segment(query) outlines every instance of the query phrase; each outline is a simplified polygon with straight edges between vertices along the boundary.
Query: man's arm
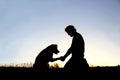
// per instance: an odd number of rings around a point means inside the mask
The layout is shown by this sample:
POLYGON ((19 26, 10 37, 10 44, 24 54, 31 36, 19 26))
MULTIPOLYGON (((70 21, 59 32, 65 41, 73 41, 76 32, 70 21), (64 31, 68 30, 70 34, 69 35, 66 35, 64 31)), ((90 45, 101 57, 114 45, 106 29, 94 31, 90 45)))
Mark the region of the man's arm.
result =
POLYGON ((65 55, 61 57, 61 60, 64 61, 67 57, 68 56, 71 54, 71 48, 69 48, 65 55))

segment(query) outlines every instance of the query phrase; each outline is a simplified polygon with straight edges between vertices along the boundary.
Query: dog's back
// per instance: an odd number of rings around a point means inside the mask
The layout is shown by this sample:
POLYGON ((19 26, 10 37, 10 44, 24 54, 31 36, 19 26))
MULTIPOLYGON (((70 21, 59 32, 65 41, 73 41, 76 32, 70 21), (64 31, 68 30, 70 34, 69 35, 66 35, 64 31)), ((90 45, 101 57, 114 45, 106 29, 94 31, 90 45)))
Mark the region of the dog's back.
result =
POLYGON ((39 53, 35 60, 35 62, 33 66, 35 68, 39 68, 43 69, 48 68, 49 65, 48 64, 49 61, 51 57, 52 59, 52 54, 48 54, 50 53, 50 50, 45 49, 39 53))

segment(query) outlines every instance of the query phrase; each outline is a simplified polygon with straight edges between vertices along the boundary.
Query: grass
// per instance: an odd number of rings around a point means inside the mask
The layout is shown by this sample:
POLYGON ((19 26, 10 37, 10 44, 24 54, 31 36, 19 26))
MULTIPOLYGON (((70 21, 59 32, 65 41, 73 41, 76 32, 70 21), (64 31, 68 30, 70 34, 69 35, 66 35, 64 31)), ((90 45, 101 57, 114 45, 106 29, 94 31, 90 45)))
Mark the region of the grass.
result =
MULTIPOLYGON (((1 75, 0 79, 3 80, 9 79, 11 80, 15 80, 19 79, 24 80, 35 80, 33 76, 36 74, 33 72, 33 68, 31 67, 9 67, 2 66, 1 68, 0 66, 0 77, 1 75)), ((97 66, 99 67, 90 67, 90 73, 88 77, 89 77, 89 80, 99 80, 97 79, 106 80, 110 79, 115 80, 120 80, 120 66, 107 66, 103 67, 97 66)), ((61 76, 63 69, 64 68, 50 68, 50 72, 49 76, 56 77, 58 78, 56 79, 62 78, 63 76, 62 74, 61 76)), ((75 74, 77 74, 76 72, 75 74)), ((69 76, 69 73, 68 74, 69 76)))

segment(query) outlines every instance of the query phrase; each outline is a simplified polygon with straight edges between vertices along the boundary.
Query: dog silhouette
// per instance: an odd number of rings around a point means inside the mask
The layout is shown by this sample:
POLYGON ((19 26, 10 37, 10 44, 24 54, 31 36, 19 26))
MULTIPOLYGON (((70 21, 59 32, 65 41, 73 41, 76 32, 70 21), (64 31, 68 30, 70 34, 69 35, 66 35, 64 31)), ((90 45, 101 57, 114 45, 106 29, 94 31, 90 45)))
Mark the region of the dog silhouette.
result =
POLYGON ((50 45, 41 51, 36 58, 34 63, 33 66, 34 69, 37 69, 38 72, 40 70, 45 72, 45 69, 46 71, 49 67, 49 64, 47 64, 51 61, 52 62, 56 60, 57 60, 57 58, 55 59, 51 58, 53 57, 53 53, 57 54, 58 52, 59 54, 59 50, 57 49, 57 45, 56 44, 52 44, 50 45))

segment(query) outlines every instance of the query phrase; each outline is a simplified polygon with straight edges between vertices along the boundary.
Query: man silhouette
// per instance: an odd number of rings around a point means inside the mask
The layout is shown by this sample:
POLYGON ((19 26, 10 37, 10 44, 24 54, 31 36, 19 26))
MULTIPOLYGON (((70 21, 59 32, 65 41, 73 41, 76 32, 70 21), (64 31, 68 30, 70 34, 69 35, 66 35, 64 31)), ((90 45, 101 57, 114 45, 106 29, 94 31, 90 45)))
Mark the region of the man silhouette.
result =
MULTIPOLYGON (((85 44, 84 40, 81 34, 77 32, 77 31, 73 25, 68 25, 65 29, 65 33, 66 31, 68 35, 72 37, 73 37, 71 46, 67 51, 65 55, 61 57, 61 60, 64 61, 67 57, 68 56, 71 54, 73 55, 71 57, 65 65, 64 68, 65 70, 71 72, 72 74, 77 73, 81 74, 82 77, 85 72, 86 74, 87 69, 88 71, 89 66, 85 58, 84 59, 85 44)), ((80 77, 79 75, 78 77, 80 77)))

